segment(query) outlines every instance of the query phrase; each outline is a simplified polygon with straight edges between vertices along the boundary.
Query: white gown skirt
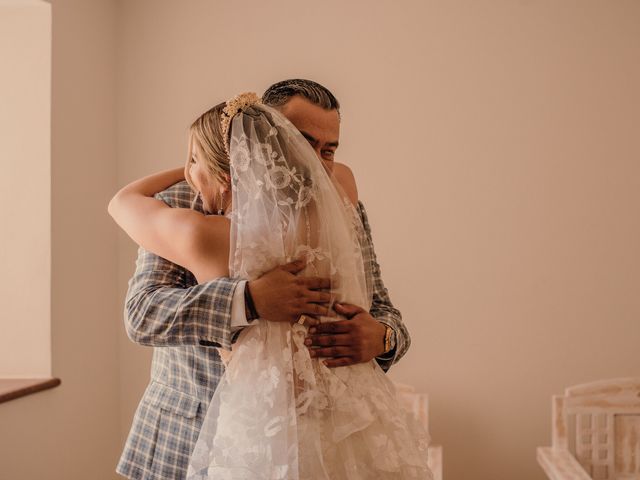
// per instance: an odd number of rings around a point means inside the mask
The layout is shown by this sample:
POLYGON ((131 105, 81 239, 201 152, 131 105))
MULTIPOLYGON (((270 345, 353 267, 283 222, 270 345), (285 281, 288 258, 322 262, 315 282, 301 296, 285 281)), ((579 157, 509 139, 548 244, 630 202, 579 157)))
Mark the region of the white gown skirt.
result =
POLYGON ((234 480, 336 480, 433 479, 427 464, 428 433, 397 402, 393 385, 375 361, 330 369, 319 360, 310 357, 308 348, 303 343, 307 333, 307 326, 258 320, 255 325, 244 329, 234 347, 224 375, 214 395, 208 410, 188 468, 187 480, 223 479, 234 480))

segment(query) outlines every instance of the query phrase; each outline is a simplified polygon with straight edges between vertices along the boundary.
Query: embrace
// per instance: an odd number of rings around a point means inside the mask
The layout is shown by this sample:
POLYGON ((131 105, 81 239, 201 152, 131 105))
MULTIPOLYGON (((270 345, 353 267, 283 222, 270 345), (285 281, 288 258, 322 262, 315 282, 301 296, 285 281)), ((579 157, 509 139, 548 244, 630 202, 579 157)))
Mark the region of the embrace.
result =
POLYGON ((114 196, 108 210, 120 227, 141 247, 126 299, 125 323, 128 336, 137 344, 154 347, 151 380, 138 407, 116 472, 130 479, 260 479, 277 480, 432 479, 427 463, 428 435, 398 406, 393 386, 384 373, 405 354, 411 340, 382 282, 364 206, 358 199, 355 180, 348 166, 333 161, 339 141, 339 103, 328 89, 310 80, 286 80, 269 87, 261 99, 254 94, 242 94, 203 113, 190 127, 187 166, 155 174, 127 185, 114 196))

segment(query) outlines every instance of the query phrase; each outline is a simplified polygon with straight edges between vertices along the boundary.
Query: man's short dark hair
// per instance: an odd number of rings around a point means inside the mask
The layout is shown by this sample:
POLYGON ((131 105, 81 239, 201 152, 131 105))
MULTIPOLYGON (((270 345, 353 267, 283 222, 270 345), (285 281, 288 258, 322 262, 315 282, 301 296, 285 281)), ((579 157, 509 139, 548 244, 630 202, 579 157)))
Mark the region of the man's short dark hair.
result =
POLYGON ((327 110, 339 110, 340 106, 338 101, 334 95, 325 87, 314 81, 303 79, 291 79, 276 83, 269 87, 264 93, 262 99, 264 103, 273 107, 281 106, 288 102, 293 96, 299 95, 305 98, 314 104, 319 106, 327 110))

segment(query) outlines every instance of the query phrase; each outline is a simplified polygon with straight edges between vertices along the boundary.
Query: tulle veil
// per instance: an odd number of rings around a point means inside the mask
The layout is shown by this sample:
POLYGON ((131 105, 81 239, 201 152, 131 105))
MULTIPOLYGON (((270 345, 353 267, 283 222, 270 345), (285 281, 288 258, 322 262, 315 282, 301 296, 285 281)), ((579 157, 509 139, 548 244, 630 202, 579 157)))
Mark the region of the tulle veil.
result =
MULTIPOLYGON (((188 468, 187 480, 226 479, 304 480, 309 479, 431 478, 425 464, 428 438, 424 432, 413 431, 395 405, 393 387, 375 362, 331 369, 310 356, 304 342, 308 326, 297 323, 292 324, 258 319, 242 331, 234 346, 224 374, 210 404, 188 468)), ((306 255, 307 265, 301 275, 331 277, 333 300, 355 304, 368 310, 371 303, 371 292, 365 272, 361 247, 362 224, 356 209, 298 130, 276 110, 260 103, 245 108, 231 119, 229 143, 233 205, 231 219, 230 276, 250 280, 277 266, 306 255)), ((341 317, 323 317, 320 321, 336 321, 341 317)))

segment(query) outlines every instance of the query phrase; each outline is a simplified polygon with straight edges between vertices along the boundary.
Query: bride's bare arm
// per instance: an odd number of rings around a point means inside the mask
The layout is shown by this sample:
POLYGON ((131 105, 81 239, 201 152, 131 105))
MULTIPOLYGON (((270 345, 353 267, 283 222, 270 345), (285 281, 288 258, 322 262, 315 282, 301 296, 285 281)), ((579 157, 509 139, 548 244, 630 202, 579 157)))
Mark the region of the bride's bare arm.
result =
MULTIPOLYGON (((225 232, 224 225, 215 225, 227 219, 208 218, 198 211, 184 208, 172 208, 161 200, 154 198, 155 194, 164 190, 174 184, 184 180, 184 168, 179 168, 160 172, 135 181, 121 189, 109 203, 108 211, 121 228, 141 247, 186 268, 197 275, 199 283, 221 275, 217 272, 213 273, 206 265, 211 263, 212 247, 217 246, 226 254, 228 247, 228 227, 225 232)), ((214 264, 226 263, 213 261, 214 264)))

